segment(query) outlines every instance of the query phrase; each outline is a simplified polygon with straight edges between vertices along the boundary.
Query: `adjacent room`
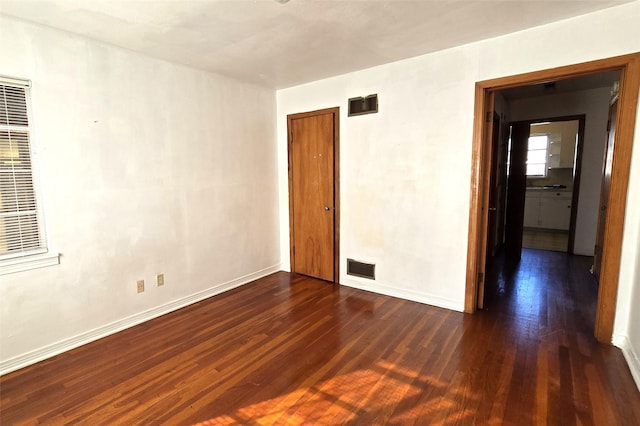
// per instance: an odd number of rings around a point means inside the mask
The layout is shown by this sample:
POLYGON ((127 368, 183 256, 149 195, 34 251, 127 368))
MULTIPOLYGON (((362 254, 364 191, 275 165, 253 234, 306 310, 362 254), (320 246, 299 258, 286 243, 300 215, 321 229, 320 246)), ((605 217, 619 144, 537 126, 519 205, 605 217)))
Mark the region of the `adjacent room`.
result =
POLYGON ((640 424, 640 36, 640 0, 565 1, 199 0, 0 0, 0 424, 19 424, 640 424))

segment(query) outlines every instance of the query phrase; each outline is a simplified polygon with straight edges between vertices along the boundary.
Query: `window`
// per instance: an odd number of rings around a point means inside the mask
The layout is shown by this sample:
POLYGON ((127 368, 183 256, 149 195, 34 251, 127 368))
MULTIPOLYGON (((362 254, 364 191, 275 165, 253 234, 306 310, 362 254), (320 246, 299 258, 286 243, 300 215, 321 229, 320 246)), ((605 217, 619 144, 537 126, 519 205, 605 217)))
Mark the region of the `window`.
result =
POLYGON ((37 195, 34 180, 33 154, 31 144, 32 127, 29 117, 29 81, 0 77, 0 274, 58 263, 58 255, 47 255, 47 247, 43 223, 42 213, 37 202, 37 195))
POLYGON ((547 169, 548 147, 548 135, 538 135, 530 136, 528 140, 528 148, 526 164, 526 175, 529 177, 545 177, 547 169))
MULTIPOLYGON (((549 135, 545 134, 535 134, 529 137, 528 142, 528 147, 526 163, 526 173, 527 177, 535 178, 536 177, 546 177, 548 168, 547 166, 549 139, 549 135)), ((507 151, 506 172, 508 176, 510 172, 511 152, 512 142, 511 135, 509 135, 507 151)), ((544 125, 549 123, 540 123, 544 125)))

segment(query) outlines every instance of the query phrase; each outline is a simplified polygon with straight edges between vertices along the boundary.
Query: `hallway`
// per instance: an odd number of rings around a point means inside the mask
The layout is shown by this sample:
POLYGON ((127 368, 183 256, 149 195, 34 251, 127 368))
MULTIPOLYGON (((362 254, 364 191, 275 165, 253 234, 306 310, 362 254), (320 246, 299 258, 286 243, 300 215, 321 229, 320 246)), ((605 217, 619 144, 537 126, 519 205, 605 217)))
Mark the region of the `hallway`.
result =
POLYGON ((568 331, 578 331, 592 334, 595 317, 597 297, 597 283, 589 270, 593 261, 592 257, 570 255, 564 252, 523 248, 521 260, 516 264, 511 264, 502 256, 498 256, 494 265, 488 273, 487 282, 486 304, 489 310, 499 310, 494 314, 500 317, 525 317, 539 323, 542 329, 551 326, 568 331))
POLYGON ((529 393, 535 386, 535 394, 523 399, 525 412, 531 410, 532 414, 543 415, 553 424, 636 424, 638 419, 613 416, 614 408, 617 404, 634 406, 635 417, 640 407, 640 397, 619 349, 598 343, 593 336, 597 297, 597 282, 589 271, 593 258, 560 252, 524 248, 519 264, 510 264, 503 259, 498 259, 488 276, 487 309, 479 314, 495 323, 496 333, 493 338, 498 346, 509 340, 516 346, 520 362, 514 363, 531 372, 522 371, 522 393, 529 393), (622 392, 625 381, 629 393, 622 392))

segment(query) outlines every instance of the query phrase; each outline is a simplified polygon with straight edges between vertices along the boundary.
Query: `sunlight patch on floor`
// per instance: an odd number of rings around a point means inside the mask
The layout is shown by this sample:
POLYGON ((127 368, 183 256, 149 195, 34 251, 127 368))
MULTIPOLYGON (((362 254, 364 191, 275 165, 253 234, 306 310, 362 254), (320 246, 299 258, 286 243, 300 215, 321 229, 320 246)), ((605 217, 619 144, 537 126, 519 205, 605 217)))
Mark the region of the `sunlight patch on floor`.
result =
MULTIPOLYGON (((297 389, 289 393, 242 408, 231 414, 227 414, 197 423, 193 426, 205 426, 247 423, 258 425, 289 424, 330 424, 333 419, 338 419, 340 423, 366 416, 368 411, 379 413, 384 412, 384 407, 394 407, 402 400, 416 398, 429 386, 444 387, 444 385, 425 377, 418 380, 419 373, 400 367, 388 362, 379 361, 373 369, 358 370, 334 377, 309 387, 297 389), (362 406, 370 407, 370 409, 357 408, 362 406)), ((439 406, 442 402, 441 398, 437 398, 439 406)))

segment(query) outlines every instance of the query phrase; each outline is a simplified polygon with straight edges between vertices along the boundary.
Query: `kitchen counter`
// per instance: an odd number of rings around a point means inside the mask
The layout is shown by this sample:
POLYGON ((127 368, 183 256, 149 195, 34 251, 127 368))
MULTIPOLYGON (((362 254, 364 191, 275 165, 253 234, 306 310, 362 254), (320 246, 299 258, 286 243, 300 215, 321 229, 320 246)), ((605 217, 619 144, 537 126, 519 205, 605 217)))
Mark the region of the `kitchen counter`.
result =
POLYGON ((530 187, 526 187, 527 192, 528 191, 536 191, 555 192, 572 192, 574 188, 562 188, 552 187, 532 186, 530 187))

